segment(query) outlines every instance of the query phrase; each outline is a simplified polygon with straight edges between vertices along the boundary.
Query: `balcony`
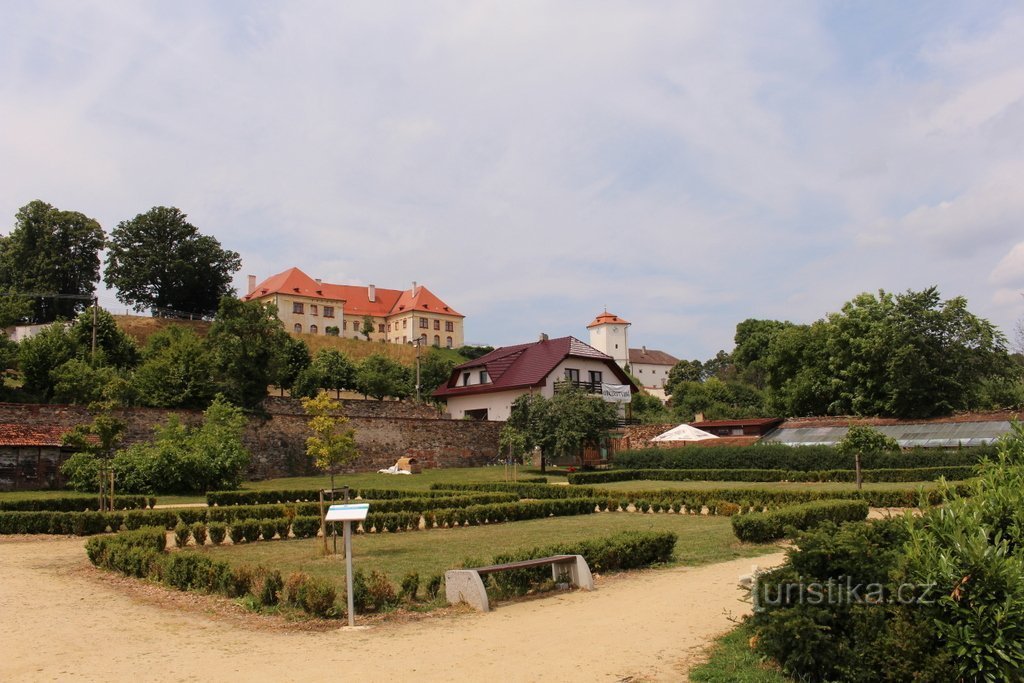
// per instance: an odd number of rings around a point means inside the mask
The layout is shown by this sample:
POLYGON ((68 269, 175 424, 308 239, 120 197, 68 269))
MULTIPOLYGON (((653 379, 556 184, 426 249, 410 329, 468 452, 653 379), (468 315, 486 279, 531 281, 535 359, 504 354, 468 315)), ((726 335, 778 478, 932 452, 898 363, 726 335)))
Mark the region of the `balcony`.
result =
POLYGON ((602 382, 588 382, 575 380, 563 379, 557 380, 554 384, 554 391, 557 392, 565 390, 571 387, 577 389, 582 390, 584 393, 602 395, 602 382))

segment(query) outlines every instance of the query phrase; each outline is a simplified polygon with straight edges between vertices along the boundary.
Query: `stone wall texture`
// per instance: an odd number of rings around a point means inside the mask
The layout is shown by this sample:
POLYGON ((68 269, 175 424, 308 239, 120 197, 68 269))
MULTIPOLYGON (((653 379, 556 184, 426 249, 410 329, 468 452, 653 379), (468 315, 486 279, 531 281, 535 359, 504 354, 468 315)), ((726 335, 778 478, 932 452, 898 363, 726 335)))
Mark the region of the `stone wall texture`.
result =
MULTIPOLYGON (((444 419, 434 408, 395 401, 372 401, 342 400, 342 412, 355 430, 360 456, 351 471, 372 471, 393 465, 400 456, 416 457, 424 468, 477 466, 493 461, 498 455, 498 433, 503 423, 444 419)), ((253 456, 248 474, 252 479, 315 474, 315 470, 305 452, 305 440, 310 435, 300 404, 292 399, 273 397, 264 404, 265 414, 250 416, 244 439, 253 456)), ((87 408, 79 406, 0 403, 0 423, 65 427, 69 429, 92 420, 87 408)), ((196 425, 202 420, 200 411, 130 408, 117 411, 118 415, 126 424, 126 445, 151 439, 154 428, 172 415, 178 415, 184 424, 196 425)))

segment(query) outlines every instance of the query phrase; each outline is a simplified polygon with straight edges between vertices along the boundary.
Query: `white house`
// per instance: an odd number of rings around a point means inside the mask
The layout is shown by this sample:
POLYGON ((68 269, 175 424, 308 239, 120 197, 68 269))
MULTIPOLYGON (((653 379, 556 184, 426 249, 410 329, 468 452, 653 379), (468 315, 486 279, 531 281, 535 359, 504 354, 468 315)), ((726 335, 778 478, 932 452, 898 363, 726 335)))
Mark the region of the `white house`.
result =
POLYGON ((538 393, 548 398, 554 396, 555 382, 568 381, 592 393, 601 394, 604 384, 627 385, 631 394, 639 390, 612 357, 571 336, 553 339, 543 336, 538 342, 499 348, 479 358, 462 364, 454 368, 447 383, 436 390, 433 395, 446 401, 449 413, 456 419, 466 418, 497 421, 508 420, 513 400, 527 393, 538 393))

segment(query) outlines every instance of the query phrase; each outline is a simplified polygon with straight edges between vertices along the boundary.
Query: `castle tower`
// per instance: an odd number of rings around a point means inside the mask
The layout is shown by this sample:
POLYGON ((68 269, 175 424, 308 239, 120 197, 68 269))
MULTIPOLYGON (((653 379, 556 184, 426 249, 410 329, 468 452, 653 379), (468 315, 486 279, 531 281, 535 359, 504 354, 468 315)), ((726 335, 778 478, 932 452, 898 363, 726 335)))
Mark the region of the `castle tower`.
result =
POLYGON ((631 323, 606 311, 599 315, 587 326, 590 334, 590 345, 600 351, 612 357, 621 367, 625 368, 629 362, 628 329, 631 323))

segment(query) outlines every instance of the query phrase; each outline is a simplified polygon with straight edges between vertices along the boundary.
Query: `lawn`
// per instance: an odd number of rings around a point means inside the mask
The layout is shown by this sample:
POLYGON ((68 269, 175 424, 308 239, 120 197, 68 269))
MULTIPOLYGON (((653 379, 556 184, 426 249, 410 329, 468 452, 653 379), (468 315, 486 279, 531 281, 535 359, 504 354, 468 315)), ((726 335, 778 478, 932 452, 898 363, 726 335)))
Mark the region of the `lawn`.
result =
POLYGON ((790 680, 784 676, 778 668, 762 663, 759 655, 750 648, 749 641, 753 633, 747 625, 741 625, 716 641, 709 652, 708 661, 693 668, 688 673, 690 681, 710 683, 785 683, 790 680))
MULTIPOLYGON (((856 484, 844 482, 743 482, 721 481, 669 481, 647 480, 624 481, 595 484, 595 488, 614 490, 636 491, 643 490, 681 490, 738 489, 766 489, 786 491, 856 491, 856 484)), ((936 487, 938 482, 872 482, 863 484, 863 490, 882 490, 905 489, 915 491, 919 488, 930 489, 936 487)))
MULTIPOLYGON (((424 582, 431 576, 460 565, 467 557, 475 564, 489 563, 496 554, 604 536, 624 531, 669 530, 679 534, 673 562, 680 565, 698 565, 775 552, 777 545, 740 544, 733 534, 729 517, 700 517, 670 514, 596 513, 592 515, 554 518, 473 527, 412 532, 356 535, 353 539, 354 566, 368 573, 374 569, 384 572, 397 584, 407 573, 418 572, 424 582)), ((205 546, 201 551, 234 564, 260 565, 278 569, 284 574, 299 570, 335 581, 341 591, 344 578, 343 546, 339 535, 339 556, 322 558, 318 552, 321 539, 298 539, 267 541, 239 545, 205 546)))
MULTIPOLYGON (((412 475, 390 475, 370 472, 336 475, 334 484, 339 488, 346 485, 355 488, 370 487, 416 491, 429 489, 435 483, 506 482, 506 469, 502 466, 483 466, 485 467, 464 468, 425 469, 422 474, 412 475)), ((311 489, 330 488, 330 478, 327 474, 308 477, 295 477, 246 482, 241 488, 262 490, 311 489)), ((539 470, 519 468, 518 473, 519 479, 546 476, 549 483, 566 483, 565 475, 549 473, 542 475, 539 470)))

